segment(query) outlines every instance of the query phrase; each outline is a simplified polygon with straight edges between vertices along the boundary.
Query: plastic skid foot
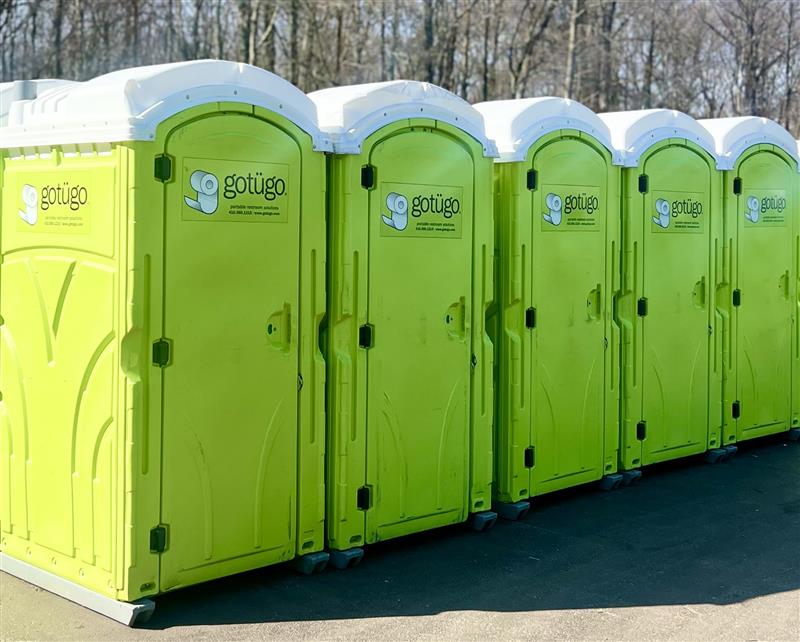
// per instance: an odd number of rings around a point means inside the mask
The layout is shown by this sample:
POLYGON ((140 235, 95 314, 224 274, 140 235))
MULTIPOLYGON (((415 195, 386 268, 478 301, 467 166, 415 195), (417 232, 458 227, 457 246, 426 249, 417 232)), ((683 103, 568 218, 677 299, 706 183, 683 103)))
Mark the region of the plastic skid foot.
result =
POLYGON ((483 532, 489 530, 496 522, 498 518, 498 514, 493 511, 481 511, 483 512, 474 513, 470 515, 468 522, 469 527, 476 532, 483 532))
POLYGON ((633 484, 640 480, 642 476, 642 472, 639 470, 632 470, 628 471, 621 472, 623 478, 622 485, 624 486, 628 486, 633 484))
POLYGON ((793 428, 788 431, 787 435, 787 439, 794 442, 800 442, 800 428, 793 428))
POLYGON ((622 486, 624 482, 624 478, 622 474, 618 473, 606 475, 600 480, 600 487, 602 490, 609 491, 614 490, 622 486))
POLYGON ((738 451, 738 447, 733 445, 730 445, 719 448, 710 449, 706 454, 706 461, 709 463, 714 464, 723 462, 735 455, 738 451))
POLYGON ((321 551, 303 555, 295 559, 294 565, 298 572, 308 575, 320 573, 325 569, 331 556, 328 552, 321 551))
POLYGON ((500 518, 512 521, 516 521, 524 518, 530 509, 530 503, 526 501, 521 501, 513 503, 497 503, 493 506, 493 510, 497 513, 500 518))
POLYGON ((728 445, 723 447, 723 448, 727 453, 726 457, 724 458, 727 459, 733 457, 738 451, 738 447, 734 445, 728 445))
POLYGON ((344 550, 335 550, 330 553, 330 564, 337 569, 342 570, 355 567, 360 563, 364 555, 364 549, 356 547, 344 550))

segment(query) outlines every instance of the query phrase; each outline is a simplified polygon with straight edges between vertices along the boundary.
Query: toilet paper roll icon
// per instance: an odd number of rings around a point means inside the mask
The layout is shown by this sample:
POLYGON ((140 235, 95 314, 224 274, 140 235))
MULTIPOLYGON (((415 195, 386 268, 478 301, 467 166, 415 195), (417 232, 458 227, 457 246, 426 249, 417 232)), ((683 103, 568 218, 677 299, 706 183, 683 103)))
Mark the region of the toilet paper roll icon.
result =
POLYGON ((757 197, 753 196, 748 197, 746 202, 748 211, 745 214, 745 218, 750 221, 754 223, 758 223, 760 216, 760 204, 757 197))
POLYGON ((658 216, 652 218, 653 222, 657 225, 663 228, 668 228, 670 223, 670 206, 668 201, 664 199, 656 199, 655 208, 658 216))
POLYGON ((544 214, 544 219, 551 224, 556 226, 560 225, 562 218, 562 200, 559 195, 552 193, 548 193, 545 199, 545 203, 549 213, 544 214))
POLYGON ((219 182, 217 178, 214 174, 200 170, 195 170, 190 177, 190 184, 197 194, 197 200, 184 195, 185 203, 191 208, 207 215, 213 214, 216 210, 218 206, 218 194, 219 182))
POLYGON ((25 205, 25 210, 17 210, 21 219, 30 225, 35 225, 38 220, 38 202, 39 198, 37 189, 33 186, 28 184, 24 184, 21 195, 22 201, 25 205))
POLYGON ((387 197, 386 202, 386 206, 392 216, 382 216, 383 222, 390 227, 402 231, 407 227, 408 221, 408 202, 406 197, 401 194, 392 192, 387 197))

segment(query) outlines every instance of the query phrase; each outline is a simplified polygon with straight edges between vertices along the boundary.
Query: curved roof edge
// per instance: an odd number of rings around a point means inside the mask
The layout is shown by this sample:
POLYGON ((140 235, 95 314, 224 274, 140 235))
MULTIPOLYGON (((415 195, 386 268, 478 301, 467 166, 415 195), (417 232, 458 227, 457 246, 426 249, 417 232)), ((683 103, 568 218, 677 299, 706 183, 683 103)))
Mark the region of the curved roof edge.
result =
POLYGON ((404 80, 391 81, 330 88, 312 92, 308 96, 316 104, 320 129, 333 138, 335 152, 339 154, 360 154, 364 140, 380 128, 403 119, 420 118, 429 118, 445 122, 467 133, 482 145, 484 156, 497 157, 496 145, 486 134, 483 118, 469 103, 441 87, 424 82, 404 80))
POLYGON ((777 146, 794 159, 800 173, 800 153, 797 142, 787 130, 777 123, 767 118, 751 116, 740 117, 709 119, 698 120, 698 123, 706 129, 715 140, 717 154, 720 158, 721 169, 733 169, 741 156, 748 148, 760 144, 769 144, 777 146))
POLYGON ((272 73, 247 64, 216 60, 200 60, 125 69, 100 76, 88 81, 59 86, 31 100, 23 101, 14 107, 13 119, 0 138, 0 148, 17 148, 71 144, 87 144, 153 140, 159 124, 170 117, 192 107, 215 102, 237 102, 261 107, 284 116, 310 135, 316 151, 332 151, 331 140, 318 129, 314 104, 294 85, 272 73))
POLYGON ((516 162, 525 160, 531 146, 544 136, 552 132, 564 129, 578 130, 592 137, 610 151, 614 164, 622 164, 622 154, 612 146, 610 131, 607 126, 592 110, 580 103, 572 100, 555 97, 532 98, 483 102, 473 105, 483 116, 487 135, 496 142, 500 156, 499 162, 516 162))
POLYGON ((716 146, 712 135, 694 119, 686 114, 675 110, 659 109, 641 110, 602 113, 597 116, 607 125, 611 133, 611 140, 615 147, 622 155, 622 166, 627 167, 637 167, 643 154, 654 144, 670 138, 683 138, 696 144, 706 151, 714 160, 718 168, 720 168, 720 160, 716 151, 716 146))

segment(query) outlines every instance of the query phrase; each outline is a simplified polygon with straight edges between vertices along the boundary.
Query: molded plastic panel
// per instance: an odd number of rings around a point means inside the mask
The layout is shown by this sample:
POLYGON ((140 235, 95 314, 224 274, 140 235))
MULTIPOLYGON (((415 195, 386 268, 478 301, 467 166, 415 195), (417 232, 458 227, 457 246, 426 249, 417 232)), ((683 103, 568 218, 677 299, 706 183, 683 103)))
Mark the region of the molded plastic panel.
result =
POLYGON ((729 305, 731 324, 729 363, 726 379, 726 424, 733 424, 727 434, 737 441, 788 430, 792 425, 793 382, 792 377, 796 309, 795 222, 797 215, 797 174, 794 162, 774 147, 765 145, 752 148, 742 158, 733 174, 741 180, 742 194, 733 195, 731 181, 726 187, 726 232, 732 247, 731 258, 732 288, 741 292, 739 306, 729 305), (730 405, 738 401, 741 415, 736 420, 732 415, 730 405))
POLYGON ((565 139, 546 146, 533 156, 533 165, 537 170, 537 189, 532 194, 531 302, 536 311, 536 326, 532 333, 532 368, 530 379, 533 390, 532 444, 536 455, 531 477, 531 496, 593 480, 616 471, 616 439, 606 437, 616 437, 617 379, 612 370, 617 343, 611 335, 610 318, 617 260, 619 222, 617 189, 614 183, 618 170, 611 169, 608 157, 581 139, 565 139))
POLYGON ((472 305, 471 292, 473 193, 473 159, 460 142, 431 129, 399 133, 378 143, 369 157, 377 172, 377 186, 370 192, 368 318, 375 326, 375 345, 367 352, 367 481, 374 489, 374 505, 367 515, 367 541, 375 541, 436 525, 464 521, 468 512, 469 468, 469 410, 472 305))
POLYGON ((294 555, 296 530, 298 315, 300 220, 300 151, 295 141, 275 126, 248 116, 224 115, 189 122, 171 134, 165 150, 173 160, 175 180, 167 184, 165 194, 166 244, 164 337, 176 340, 172 362, 164 371, 162 522, 169 526, 169 546, 161 560, 162 590, 177 587, 243 569, 287 559, 294 555))
POLYGON ((5 160, 2 201, 2 262, 0 266, 0 392, 0 471, 0 524, 4 552, 71 579, 80 578, 85 586, 109 594, 123 588, 124 579, 118 561, 123 545, 125 421, 124 410, 118 402, 120 334, 120 262, 118 190, 126 184, 119 151, 104 157, 93 154, 69 159, 57 151, 48 158, 5 160))

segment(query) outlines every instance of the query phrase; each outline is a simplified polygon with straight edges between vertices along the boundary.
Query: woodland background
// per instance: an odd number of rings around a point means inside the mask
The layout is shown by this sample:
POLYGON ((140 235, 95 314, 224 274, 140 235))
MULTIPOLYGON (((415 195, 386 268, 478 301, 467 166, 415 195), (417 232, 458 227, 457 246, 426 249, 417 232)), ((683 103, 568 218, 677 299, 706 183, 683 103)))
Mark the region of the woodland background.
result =
POLYGON ((546 95, 568 96, 598 111, 662 107, 684 110, 696 117, 756 114, 774 118, 800 137, 800 0, 162 0, 0 0, 0 80, 53 77, 83 79, 128 66, 201 58, 220 58, 248 62, 276 72, 306 91, 336 85, 405 78, 434 82, 473 102, 490 99, 546 95))

